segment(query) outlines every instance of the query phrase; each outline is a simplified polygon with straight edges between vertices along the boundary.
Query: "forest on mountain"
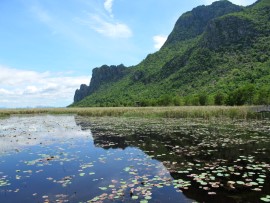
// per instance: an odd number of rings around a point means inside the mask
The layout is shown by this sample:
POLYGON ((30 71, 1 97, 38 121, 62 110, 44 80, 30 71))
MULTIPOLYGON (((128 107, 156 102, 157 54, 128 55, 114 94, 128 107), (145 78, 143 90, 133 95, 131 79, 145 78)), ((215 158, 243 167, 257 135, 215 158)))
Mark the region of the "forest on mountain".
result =
POLYGON ((73 106, 85 107, 90 106, 134 106, 205 105, 233 105, 270 104, 270 0, 260 0, 252 5, 245 7, 237 6, 226 0, 215 2, 208 6, 199 6, 181 16, 176 23, 174 28, 162 48, 155 53, 148 55, 142 62, 135 66, 127 67, 123 65, 115 66, 104 66, 93 69, 92 77, 89 86, 83 85, 75 93, 73 106))

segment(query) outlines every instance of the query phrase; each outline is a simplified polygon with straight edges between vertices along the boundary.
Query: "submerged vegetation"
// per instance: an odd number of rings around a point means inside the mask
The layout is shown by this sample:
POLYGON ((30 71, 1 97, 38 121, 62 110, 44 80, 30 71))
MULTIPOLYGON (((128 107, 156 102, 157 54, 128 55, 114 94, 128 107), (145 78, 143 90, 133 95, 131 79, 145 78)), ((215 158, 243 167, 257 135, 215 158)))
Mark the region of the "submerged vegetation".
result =
POLYGON ((263 115, 261 113, 257 113, 256 109, 260 109, 260 107, 244 106, 239 107, 219 106, 182 106, 178 107, 107 107, 77 108, 55 108, 33 109, 4 109, 0 110, 0 117, 4 117, 12 115, 25 114, 75 114, 83 116, 102 117, 106 116, 117 117, 125 117, 162 118, 202 118, 206 119, 217 118, 245 119, 262 118, 263 115))
POLYGON ((94 117, 67 115, 32 115, 27 116, 13 116, 5 120, 0 120, 0 157, 0 202, 10 203, 19 202, 80 202, 84 203, 119 202, 139 202, 143 203, 154 202, 209 202, 224 202, 237 203, 244 202, 257 203, 261 201, 269 202, 270 170, 270 120, 213 119, 214 122, 210 122, 206 119, 136 118, 118 117, 94 117))
MULTIPOLYGON (((141 196, 141 190, 148 190, 150 185, 151 190, 155 190, 155 187, 164 188, 172 186, 177 189, 178 188, 188 197, 200 202, 258 202, 269 196, 269 135, 269 121, 238 121, 226 120, 218 121, 214 124, 208 123, 203 119, 157 119, 117 118, 98 118, 76 117, 76 122, 84 129, 91 129, 96 146, 109 150, 120 148, 124 150, 130 147, 136 147, 142 150, 153 159, 160 161, 169 171, 174 180, 172 181, 161 174, 155 177, 143 179, 144 184, 140 184, 141 177, 137 172, 136 164, 123 170, 134 175, 130 181, 134 180, 132 187, 124 182, 120 186, 116 184, 116 188, 125 187, 134 188, 134 195, 141 196)), ((93 200, 106 199, 115 192, 105 185, 104 189, 108 195, 102 195, 93 200)), ((148 165, 138 156, 136 159, 138 165, 148 165)), ((184 201, 175 201, 176 202, 186 202, 184 201)))

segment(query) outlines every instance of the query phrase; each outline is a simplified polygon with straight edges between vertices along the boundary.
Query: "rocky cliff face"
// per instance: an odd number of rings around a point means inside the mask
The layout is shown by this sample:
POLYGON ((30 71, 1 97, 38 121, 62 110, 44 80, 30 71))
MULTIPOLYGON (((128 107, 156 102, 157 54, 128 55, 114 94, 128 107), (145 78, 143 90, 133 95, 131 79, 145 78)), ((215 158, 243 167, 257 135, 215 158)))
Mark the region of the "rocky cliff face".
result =
POLYGON ((202 34, 205 30, 206 27, 211 20, 220 16, 222 16, 229 13, 240 11, 243 9, 242 7, 235 5, 228 1, 224 0, 220 1, 218 1, 209 6, 200 6, 195 8, 191 11, 184 14, 178 19, 172 32, 169 36, 168 39, 164 45, 165 46, 176 43, 180 41, 191 39, 202 34))
POLYGON ((74 98, 74 102, 76 102, 80 101, 84 98, 89 95, 89 86, 88 86, 84 84, 83 83, 80 87, 80 89, 77 89, 75 92, 74 98))
POLYGON ((124 77, 128 72, 128 68, 121 64, 122 65, 114 66, 110 66, 104 65, 98 68, 93 69, 92 74, 92 76, 89 88, 89 93, 92 93, 96 91, 101 85, 106 83, 115 82, 120 79, 124 77))
POLYGON ((255 26, 251 20, 246 18, 241 18, 241 16, 229 15, 222 18, 220 18, 210 22, 207 27, 206 30, 204 37, 204 44, 208 47, 212 49, 217 49, 220 47, 228 46, 230 45, 241 44, 242 47, 249 46, 251 43, 253 38, 254 38, 259 34, 255 27, 255 26))
POLYGON ((100 67, 92 69, 92 76, 89 87, 88 85, 82 84, 79 89, 77 89, 75 93, 74 100, 75 103, 79 101, 80 101, 86 97, 99 89, 101 85, 119 80, 125 76, 129 71, 129 69, 122 64, 121 64, 117 66, 110 66, 104 65, 100 67))
MULTIPOLYGON (((229 95, 233 95, 235 89, 240 91, 251 83, 257 91, 253 99, 259 105, 258 101, 267 101, 263 98, 269 98, 268 93, 270 77, 270 0, 260 0, 253 4, 247 7, 242 7, 235 5, 225 0, 220 0, 208 6, 200 6, 182 15, 177 22, 167 41, 164 45, 158 52, 148 55, 142 62, 135 66, 127 68, 122 65, 118 66, 104 66, 94 69, 90 85, 82 85, 80 89, 75 92, 74 103, 70 106, 129 106, 134 104, 138 101, 145 105, 159 105, 164 98, 171 98, 171 105, 175 98, 181 102, 188 105, 198 105, 198 99, 201 94, 206 95, 211 99, 220 93, 223 93, 225 99, 230 99, 229 95)), ((176 101, 176 106, 180 103, 176 101)))

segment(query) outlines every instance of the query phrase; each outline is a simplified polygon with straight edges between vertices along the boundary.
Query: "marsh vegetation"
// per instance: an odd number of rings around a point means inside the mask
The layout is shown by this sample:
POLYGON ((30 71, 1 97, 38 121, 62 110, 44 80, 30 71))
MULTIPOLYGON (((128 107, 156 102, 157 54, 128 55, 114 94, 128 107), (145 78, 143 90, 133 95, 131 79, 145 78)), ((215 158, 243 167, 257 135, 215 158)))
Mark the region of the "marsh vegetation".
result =
POLYGON ((214 118, 220 118, 243 119, 249 119, 260 118, 263 116, 255 111, 261 108, 260 106, 237 106, 233 107, 227 106, 182 106, 180 107, 106 107, 72 108, 60 108, 22 109, 4 109, 0 110, 0 117, 4 117, 12 115, 25 114, 75 114, 83 116, 101 117, 105 116, 124 117, 138 117, 163 118, 203 118, 207 119, 214 118))

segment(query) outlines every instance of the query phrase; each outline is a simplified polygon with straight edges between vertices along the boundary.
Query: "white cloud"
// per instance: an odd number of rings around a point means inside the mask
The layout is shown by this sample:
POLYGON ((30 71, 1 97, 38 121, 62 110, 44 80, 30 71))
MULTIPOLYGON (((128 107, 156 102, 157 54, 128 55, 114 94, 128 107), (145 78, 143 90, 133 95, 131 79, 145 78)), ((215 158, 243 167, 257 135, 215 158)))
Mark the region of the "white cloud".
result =
POLYGON ((24 107, 29 106, 33 107, 38 106, 65 106, 72 103, 75 90, 79 88, 80 84, 89 84, 90 76, 79 76, 71 77, 64 73, 36 72, 37 71, 20 70, 2 66, 0 64, 0 106, 13 108, 14 107, 24 107))
POLYGON ((95 15, 89 15, 90 19, 91 20, 80 20, 80 22, 89 26, 90 26, 90 28, 103 35, 112 38, 129 38, 132 36, 132 32, 130 28, 125 24, 117 22, 116 21, 112 19, 107 19, 99 17, 101 16, 95 15))
MULTIPOLYGON (((229 1, 235 4, 245 6, 250 5, 256 1, 257 0, 231 0, 229 1)), ((212 3, 216 1, 217 0, 205 0, 205 2, 207 5, 212 3)))
POLYGON ((24 93, 27 94, 34 94, 38 93, 38 88, 37 87, 32 85, 33 86, 27 86, 24 93))
POLYGON ((154 45, 155 49, 158 49, 159 50, 163 45, 166 41, 167 40, 167 36, 159 35, 157 35, 153 37, 154 45))
POLYGON ((114 0, 104 0, 104 4, 103 4, 104 9, 100 9, 97 8, 95 11, 91 12, 85 12, 87 16, 85 18, 79 17, 73 18, 76 22, 89 27, 96 32, 102 35, 107 37, 116 39, 123 38, 129 38, 133 35, 132 31, 128 25, 116 19, 113 15, 113 11, 112 7, 113 7, 114 0), (104 10, 105 9, 106 13, 104 10))
POLYGON ((1 71, 0 80, 0 85, 10 85, 8 86, 21 85, 26 83, 24 82, 31 83, 37 80, 48 76, 49 74, 49 72, 37 73, 39 72, 31 71, 25 71, 14 69, 0 65, 0 73, 1 71))
POLYGON ((108 12, 109 12, 110 15, 113 16, 112 12, 113 0, 105 0, 104 5, 105 10, 108 12))
MULTIPOLYGON (((0 95, 8 95, 12 94, 12 92, 2 88, 0 88, 0 95)), ((4 100, 2 101, 6 101, 8 100, 4 100)))

